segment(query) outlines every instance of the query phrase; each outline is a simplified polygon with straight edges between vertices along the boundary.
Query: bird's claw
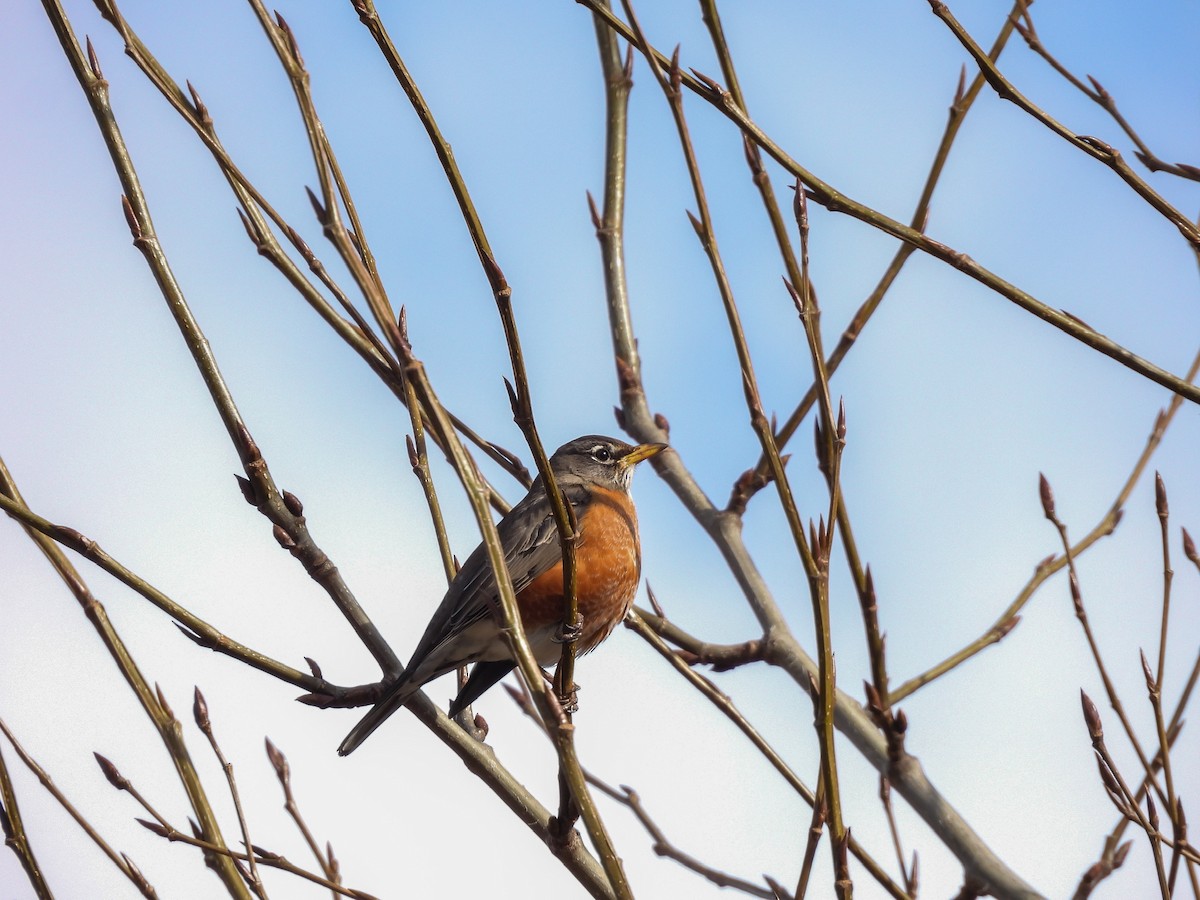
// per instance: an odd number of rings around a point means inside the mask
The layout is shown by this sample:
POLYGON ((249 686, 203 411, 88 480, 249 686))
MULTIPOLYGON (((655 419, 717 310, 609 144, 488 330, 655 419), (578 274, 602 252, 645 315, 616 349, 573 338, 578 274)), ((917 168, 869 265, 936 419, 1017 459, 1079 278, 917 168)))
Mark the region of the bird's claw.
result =
POLYGON ((561 623, 552 638, 555 643, 566 643, 576 641, 582 636, 583 630, 583 619, 582 615, 577 613, 572 623, 561 623))
POLYGON ((578 697, 577 693, 579 688, 577 683, 572 690, 567 695, 559 694, 557 699, 564 712, 568 714, 574 714, 578 712, 579 708, 578 697))

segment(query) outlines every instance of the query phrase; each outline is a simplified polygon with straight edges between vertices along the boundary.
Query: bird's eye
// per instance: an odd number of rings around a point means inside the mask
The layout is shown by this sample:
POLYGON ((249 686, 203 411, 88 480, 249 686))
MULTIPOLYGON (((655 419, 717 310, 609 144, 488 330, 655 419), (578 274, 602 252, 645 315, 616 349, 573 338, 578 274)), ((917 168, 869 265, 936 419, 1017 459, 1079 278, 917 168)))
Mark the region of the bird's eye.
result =
POLYGON ((593 459, 602 463, 611 461, 613 457, 611 452, 608 448, 601 446, 597 446, 592 452, 593 459))

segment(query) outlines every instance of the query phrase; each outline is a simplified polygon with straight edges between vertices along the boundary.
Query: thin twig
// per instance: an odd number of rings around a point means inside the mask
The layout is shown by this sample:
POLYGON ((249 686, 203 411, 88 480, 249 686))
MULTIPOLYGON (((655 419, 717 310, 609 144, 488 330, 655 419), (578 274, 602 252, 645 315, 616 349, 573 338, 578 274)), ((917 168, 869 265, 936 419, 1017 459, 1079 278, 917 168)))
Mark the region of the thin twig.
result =
MULTIPOLYGON (((191 310, 154 229, 148 203, 108 99, 107 82, 88 64, 69 30, 65 16, 54 17, 56 30, 92 108, 123 190, 122 203, 134 246, 141 252, 182 335, 241 462, 250 488, 243 493, 273 525, 276 538, 304 567, 312 579, 322 586, 384 671, 388 673, 399 671, 399 661, 343 580, 335 565, 313 540, 303 516, 276 485, 265 460, 238 409, 205 336, 191 310)), ((44 0, 48 11, 58 0, 44 0)))
MULTIPOLYGON (((170 757, 204 835, 215 844, 224 844, 221 830, 178 724, 160 689, 151 686, 138 667, 124 642, 109 619, 105 607, 95 596, 60 546, 41 532, 26 526, 25 531, 45 556, 74 597, 148 717, 170 757)), ((18 488, 2 459, 0 459, 0 506, 28 511, 18 488)), ((239 900, 249 900, 249 895, 236 869, 227 861, 217 860, 214 867, 231 895, 239 900)), ((129 871, 134 872, 137 868, 131 865, 129 871)), ((70 37, 69 29, 64 33, 70 37)))
MULTIPOLYGON (((947 122, 910 221, 910 228, 924 232, 927 223, 932 199, 961 126, 986 82, 981 73, 966 87, 964 70, 948 112, 947 122)), ((880 305, 916 247, 912 244, 901 243, 876 286, 860 306, 844 330, 838 343, 825 362, 827 373, 832 377, 880 305)), ((775 435, 781 448, 788 443, 816 400, 819 386, 815 380, 775 435)), ((735 486, 729 506, 734 511, 742 509, 752 496, 766 484, 769 473, 766 457, 760 457, 741 492, 735 486)), ((997 60, 1006 46, 1013 29, 1013 18, 1011 13, 1001 28, 989 52, 989 58, 997 60)), ((754 151, 748 158, 754 161, 756 183, 767 180, 757 145, 748 141, 746 146, 754 151)), ((736 101, 740 95, 731 63, 726 67, 725 56, 718 47, 722 68, 736 101)), ((1014 14, 1025 0, 1015 0, 1014 14)), ((744 101, 738 100, 738 105, 745 109, 744 101)))
MULTIPOLYGON (((712 682, 695 672, 688 661, 670 649, 660 635, 671 635, 671 640, 685 633, 656 616, 634 609, 626 616, 625 624, 645 641, 740 730, 771 765, 810 807, 819 806, 818 794, 807 786, 752 724, 744 716, 729 697, 719 690, 712 682), (647 616, 655 620, 654 624, 647 620, 647 616)), ((877 882, 893 897, 902 899, 908 896, 887 874, 879 863, 851 835, 848 848, 877 882)))
POLYGON ((447 436, 452 463, 474 512, 495 578, 499 603, 498 618, 522 677, 533 687, 540 713, 553 730, 560 766, 580 807, 587 829, 597 847, 607 884, 597 884, 594 879, 597 873, 579 864, 583 857, 579 842, 550 842, 556 854, 573 865, 572 869, 582 882, 595 896, 632 897, 621 863, 589 794, 573 741, 573 725, 567 721, 553 691, 543 686, 541 671, 534 657, 518 612, 510 574, 505 563, 504 551, 490 515, 486 486, 478 476, 475 464, 445 420, 445 414, 421 362, 414 354, 406 334, 398 325, 390 341, 398 348, 406 378, 411 380, 421 400, 447 436))
POLYGON ((1200 246, 1200 228, 1187 216, 1173 206, 1132 170, 1117 150, 1094 137, 1078 135, 1057 121, 1018 91, 987 56, 953 15, 943 0, 928 0, 934 15, 944 22, 953 34, 976 61, 988 82, 1001 99, 1010 101, 1076 148, 1109 167, 1139 196, 1174 225, 1191 245, 1200 246))
MULTIPOLYGON (((244 845, 248 847, 253 846, 250 836, 248 825, 231 763, 227 760, 216 739, 209 714, 206 700, 197 685, 194 690, 193 717, 198 727, 208 740, 221 768, 224 772, 238 819, 244 845)), ((262 900, 266 900, 267 896, 253 853, 248 859, 249 871, 249 880, 251 888, 262 900)))
MULTIPOLYGON (((683 109, 678 47, 665 72, 654 56, 628 0, 622 1, 635 35, 637 47, 642 51, 667 99, 673 116, 697 206, 698 217, 688 215, 711 265, 741 369, 743 391, 752 426, 771 464, 772 472, 794 542, 808 578, 818 646, 819 686, 822 702, 816 724, 821 752, 821 766, 826 785, 832 843, 836 860, 845 836, 838 785, 833 716, 835 683, 828 600, 828 541, 809 543, 773 435, 773 431, 764 412, 744 331, 718 246, 711 214, 683 109)), ((806 333, 813 348, 814 367, 825 390, 822 407, 832 432, 832 415, 819 345, 814 343, 815 325, 804 314, 802 309, 806 333)), ((837 894, 843 898, 851 893, 848 871, 836 871, 837 894)))
POLYGON ((22 502, 8 495, 0 488, 0 509, 19 522, 27 529, 76 552, 135 591, 178 623, 187 636, 199 645, 231 657, 281 680, 313 692, 338 697, 344 695, 348 689, 333 684, 318 676, 290 667, 230 638, 177 603, 164 593, 108 554, 98 543, 72 528, 50 522, 32 511, 22 502))
MULTIPOLYGON (((1032 576, 1009 605, 982 636, 926 671, 910 679, 889 694, 890 702, 896 703, 969 659, 987 647, 1000 641, 1019 623, 1021 610, 1050 577, 1067 566, 1067 555, 1052 555, 1039 562, 1032 576)), ((1072 546, 1071 554, 1076 559, 1101 539, 1112 534, 1121 520, 1124 507, 1182 404, 1182 398, 1177 394, 1172 396, 1166 408, 1158 411, 1144 447, 1113 502, 1105 514, 1089 533, 1072 546)), ((1200 351, 1197 352, 1185 376, 1191 383, 1200 371, 1200 351)))
POLYGON ((127 878, 131 880, 145 897, 152 898, 157 896, 154 890, 130 862, 127 856, 117 853, 99 834, 91 824, 75 807, 55 784, 49 773, 22 747, 4 721, 0 719, 0 729, 26 767, 35 775, 46 790, 74 820, 87 835, 127 878))
POLYGON ((3 832, 6 846, 10 847, 17 857, 38 900, 53 900, 53 896, 29 840, 20 812, 19 806, 2 750, 0 750, 0 828, 3 832))
POLYGON ((652 850, 658 855, 672 859, 720 888, 730 888, 752 896, 771 900, 776 897, 775 892, 735 877, 705 864, 698 859, 684 852, 672 844, 646 811, 637 792, 628 786, 622 785, 621 789, 625 795, 625 802, 653 839, 652 850))
MULTIPOLYGON (((618 789, 586 769, 585 776, 589 784, 608 797, 630 809, 654 841, 652 848, 656 854, 672 859, 721 887, 729 887, 758 897, 773 898, 774 894, 754 884, 703 864, 699 860, 676 847, 649 816, 635 790, 623 784, 618 789)), ((505 688, 511 698, 528 718, 533 720, 543 734, 550 737, 537 711, 533 700, 523 683, 516 688, 505 684, 505 688)))
POLYGON ((1024 24, 1017 22, 1016 27, 1030 48, 1047 62, 1050 66, 1087 97, 1100 106, 1111 116, 1136 146, 1135 155, 1151 172, 1165 172, 1184 178, 1200 181, 1200 169, 1192 165, 1167 163, 1154 154, 1118 109, 1115 99, 1096 79, 1087 75, 1091 87, 1083 83, 1046 49, 1035 28, 1027 10, 1022 10, 1024 24))
MULTIPOLYGON (((1038 897, 1037 893, 989 848, 931 784, 916 759, 908 754, 896 765, 889 758, 887 745, 860 705, 842 691, 836 691, 835 723, 876 770, 898 775, 893 784, 968 870, 994 889, 1015 897, 1038 897)), ((764 659, 784 669, 796 683, 807 689, 808 680, 817 676, 817 666, 795 639, 780 608, 749 553, 742 535, 740 519, 717 508, 687 469, 679 452, 659 454, 654 468, 717 545, 765 634, 764 659)), ((622 258, 618 243, 622 230, 624 186, 623 155, 606 157, 606 197, 616 198, 610 207, 607 202, 597 230, 605 260, 604 275, 611 334, 622 402, 618 418, 625 430, 640 441, 664 441, 667 437, 665 419, 651 412, 642 380, 624 267, 615 263, 622 258)), ((632 31, 615 17, 602 0, 580 0, 600 22, 628 40, 634 39, 632 31)), ((691 76, 681 74, 681 81, 691 89, 707 95, 709 89, 691 76)), ((777 158, 788 159, 759 132, 755 140, 777 158)), ((609 107, 610 147, 614 115, 609 107)), ((729 118, 740 121, 736 113, 726 112, 729 118)), ((662 65, 666 58, 656 54, 662 65)), ((612 57, 602 52, 602 60, 612 57)))
MULTIPOLYGON (((1116 713, 1126 735, 1138 758, 1145 773, 1150 777, 1153 771, 1129 720, 1114 683, 1110 677, 1098 643, 1092 630, 1083 600, 1081 587, 1065 524, 1057 516, 1053 492, 1047 479, 1042 474, 1039 478, 1039 492, 1045 516, 1058 531, 1068 566, 1068 584, 1076 617, 1082 628, 1111 707, 1116 713)), ((1164 796, 1156 782, 1152 785, 1160 796, 1164 796)))
POLYGON ((1143 813, 1134 794, 1129 788, 1106 744, 1099 713, 1093 701, 1081 690, 1081 700, 1084 717, 1098 761, 1100 772, 1110 797, 1119 810, 1139 824, 1147 835, 1155 858, 1155 867, 1163 900, 1171 900, 1161 853, 1161 843, 1158 833, 1157 816, 1151 794, 1147 792, 1145 796, 1148 813, 1143 813))
MULTIPOLYGON (((405 396, 397 361, 335 281, 322 262, 294 228, 282 217, 234 162, 218 138, 211 115, 189 81, 187 94, 170 76, 138 36, 112 0, 97 0, 104 18, 111 23, 125 43, 126 52, 210 152, 237 199, 242 222, 258 253, 267 258, 332 329, 355 351, 398 398, 405 396), (318 290, 309 282, 284 249, 267 223, 268 218, 285 236, 350 317, 350 323, 337 314, 318 290)), ((450 419, 457 429, 509 473, 528 486, 529 479, 522 465, 510 455, 503 453, 451 413, 450 419)), ((349 211, 352 227, 358 221, 354 205, 326 138, 322 158, 328 162, 332 179, 349 211)), ((354 243, 373 285, 379 282, 373 258, 364 238, 347 239, 341 244, 354 243)), ((502 514, 508 507, 499 493, 492 489, 492 505, 502 514)), ((282 34, 276 24, 268 21, 270 35, 282 34)), ((443 445, 441 434, 433 433, 434 442, 443 445)), ((291 49, 281 48, 286 55, 291 49)), ((294 34, 287 45, 294 43, 294 34)))
POLYGON ((313 855, 327 878, 332 882, 340 884, 340 878, 337 868, 333 865, 331 846, 323 851, 310 830, 295 800, 290 778, 290 766, 285 755, 267 738, 265 744, 267 755, 284 793, 285 801, 285 809, 296 825, 313 855))
POLYGON ((379 900, 375 895, 345 887, 317 874, 304 869, 292 863, 281 855, 257 846, 249 848, 250 852, 236 851, 224 846, 214 845, 202 839, 190 836, 170 826, 164 826, 156 822, 138 819, 139 824, 155 834, 171 842, 178 842, 199 848, 206 853, 230 860, 249 861, 252 855, 258 864, 283 871, 328 889, 339 895, 358 900, 379 900))
MULTIPOLYGON (((563 558, 563 631, 573 634, 578 616, 574 548, 577 539, 576 527, 566 501, 559 490, 534 421, 532 401, 511 299, 511 289, 492 251, 481 220, 448 143, 379 16, 372 0, 352 0, 352 5, 371 34, 409 100, 440 161, 448 183, 457 200, 465 224, 491 288, 505 334, 514 380, 509 392, 516 423, 521 428, 537 465, 557 526, 563 558)), ((561 719, 558 745, 564 785, 568 784, 574 795, 570 802, 564 793, 560 806, 564 811, 577 804, 614 887, 621 896, 629 891, 626 876, 584 782, 574 758, 573 739, 574 727, 569 717, 571 704, 560 704, 556 714, 561 719)), ((556 679, 561 698, 574 696, 573 674, 576 643, 565 639, 556 679)), ((543 713, 552 714, 548 706, 543 713)))
MULTIPOLYGON (((845 213, 885 232, 950 265, 1044 321, 1106 356, 1195 403, 1200 403, 1200 389, 1133 353, 1066 312, 1051 307, 982 266, 966 255, 849 197, 809 172, 779 146, 734 102, 728 92, 713 80, 684 74, 680 83, 707 101, 728 118, 789 173, 803 182, 811 198, 831 211, 845 213)), ((617 18, 597 0, 578 0, 628 41, 637 42, 632 29, 617 18)), ((668 58, 653 48, 647 50, 663 65, 669 64, 668 58)), ((1189 228, 1200 242, 1200 228, 1190 223, 1179 228, 1189 228)))

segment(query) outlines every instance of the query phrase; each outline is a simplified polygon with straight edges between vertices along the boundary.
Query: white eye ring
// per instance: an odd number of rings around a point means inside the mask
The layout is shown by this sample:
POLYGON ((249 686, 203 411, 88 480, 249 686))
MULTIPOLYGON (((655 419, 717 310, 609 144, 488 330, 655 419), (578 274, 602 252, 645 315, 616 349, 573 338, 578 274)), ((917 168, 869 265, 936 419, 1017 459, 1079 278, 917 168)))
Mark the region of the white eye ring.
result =
POLYGON ((602 445, 597 445, 591 452, 592 458, 599 462, 608 462, 612 460, 612 455, 609 449, 602 445))

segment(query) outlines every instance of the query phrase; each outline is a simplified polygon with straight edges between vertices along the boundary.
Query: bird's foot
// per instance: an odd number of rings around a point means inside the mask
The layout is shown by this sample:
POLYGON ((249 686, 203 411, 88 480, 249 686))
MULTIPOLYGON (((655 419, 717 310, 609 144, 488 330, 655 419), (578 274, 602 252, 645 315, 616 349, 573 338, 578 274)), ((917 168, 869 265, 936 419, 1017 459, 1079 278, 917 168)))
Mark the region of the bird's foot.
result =
POLYGON ((557 693, 557 699, 564 712, 568 714, 573 714, 578 712, 579 708, 578 697, 577 693, 580 687, 577 683, 569 693, 557 693))
POLYGON ((583 619, 582 615, 577 613, 572 623, 561 623, 552 638, 555 643, 566 643, 579 640, 583 632, 583 619))

